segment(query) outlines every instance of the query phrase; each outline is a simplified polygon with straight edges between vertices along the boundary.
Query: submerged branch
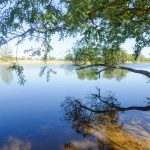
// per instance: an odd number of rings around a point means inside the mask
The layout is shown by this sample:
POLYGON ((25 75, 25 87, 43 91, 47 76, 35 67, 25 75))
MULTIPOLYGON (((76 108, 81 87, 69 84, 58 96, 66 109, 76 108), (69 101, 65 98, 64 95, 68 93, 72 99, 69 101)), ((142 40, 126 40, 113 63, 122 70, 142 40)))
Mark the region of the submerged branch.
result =
POLYGON ((76 70, 86 69, 92 67, 98 67, 102 66, 103 67, 107 67, 103 69, 98 72, 95 72, 98 74, 102 72, 103 71, 108 70, 113 68, 116 69, 121 69, 129 71, 134 73, 138 73, 143 75, 149 78, 150 78, 150 72, 145 70, 139 70, 128 67, 120 66, 114 66, 110 67, 112 66, 107 66, 104 64, 96 64, 94 65, 93 63, 92 65, 82 66, 77 68, 76 70))
POLYGON ((86 69, 92 67, 97 67, 102 66, 106 67, 106 65, 104 64, 90 64, 92 65, 83 66, 79 66, 76 70, 86 69))
POLYGON ((150 72, 145 70, 139 70, 127 67, 120 66, 115 68, 121 69, 128 70, 128 71, 141 74, 149 78, 150 78, 150 72))

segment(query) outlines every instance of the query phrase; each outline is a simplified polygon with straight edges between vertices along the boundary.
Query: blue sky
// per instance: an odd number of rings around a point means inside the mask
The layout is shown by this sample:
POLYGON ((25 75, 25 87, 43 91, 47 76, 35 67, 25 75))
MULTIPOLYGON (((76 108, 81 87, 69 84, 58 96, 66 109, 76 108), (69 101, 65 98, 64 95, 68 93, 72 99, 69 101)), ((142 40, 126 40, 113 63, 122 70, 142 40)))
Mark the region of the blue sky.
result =
MULTIPOLYGON (((59 36, 57 34, 52 37, 52 39, 51 44, 53 48, 53 50, 51 52, 51 56, 53 56, 57 58, 64 58, 64 57, 67 53, 67 51, 71 49, 73 46, 73 45, 75 42, 79 37, 75 38, 70 37, 63 39, 65 40, 59 41, 59 36)), ((19 57, 24 56, 24 50, 30 49, 31 47, 35 47, 33 48, 40 46, 40 43, 33 41, 25 40, 24 43, 23 43, 18 46, 18 55, 19 57)), ((132 54, 133 52, 134 43, 135 43, 133 39, 128 39, 121 47, 129 53, 132 54)), ((150 47, 146 47, 142 50, 142 54, 146 57, 150 57, 150 47)), ((9 44, 9 46, 13 49, 14 55, 17 48, 15 45, 16 41, 11 41, 9 44)))

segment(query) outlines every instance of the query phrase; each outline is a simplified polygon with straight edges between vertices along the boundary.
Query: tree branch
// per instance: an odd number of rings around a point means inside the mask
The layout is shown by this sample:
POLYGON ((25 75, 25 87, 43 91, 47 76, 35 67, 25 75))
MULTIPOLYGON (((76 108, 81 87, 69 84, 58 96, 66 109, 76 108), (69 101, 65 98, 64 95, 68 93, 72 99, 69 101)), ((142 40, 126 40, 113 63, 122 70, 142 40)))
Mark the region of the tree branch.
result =
MULTIPOLYGON (((89 16, 98 11, 101 9, 105 9, 106 8, 114 5, 120 1, 118 0, 114 0, 114 1, 109 3, 106 5, 101 5, 99 6, 95 9, 88 12, 87 13, 89 16)), ((121 0, 120 2, 122 2, 121 0)))
POLYGON ((150 78, 150 72, 149 71, 141 70, 137 70, 132 68, 120 66, 118 67, 114 67, 114 68, 127 70, 132 72, 141 74, 149 78, 150 78))
POLYGON ((150 78, 150 72, 145 70, 139 70, 128 67, 120 66, 115 66, 109 67, 104 64, 94 64, 96 65, 93 64, 91 65, 83 66, 76 69, 76 70, 85 69, 92 67, 99 67, 100 66, 107 67, 103 69, 98 72, 96 72, 97 74, 103 71, 114 68, 117 69, 121 69, 129 71, 134 73, 138 73, 143 75, 149 78, 150 78))
POLYGON ((77 70, 86 69, 92 67, 93 67, 106 66, 105 64, 91 64, 93 65, 82 66, 78 66, 80 67, 75 70, 77 70))

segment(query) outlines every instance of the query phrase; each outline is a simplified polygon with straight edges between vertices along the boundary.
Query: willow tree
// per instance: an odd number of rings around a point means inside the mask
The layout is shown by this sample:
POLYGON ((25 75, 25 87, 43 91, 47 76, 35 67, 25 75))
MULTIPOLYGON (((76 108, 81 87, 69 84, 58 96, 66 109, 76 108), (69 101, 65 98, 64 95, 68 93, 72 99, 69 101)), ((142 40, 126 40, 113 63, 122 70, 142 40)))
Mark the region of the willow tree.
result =
POLYGON ((131 38, 135 39, 136 43, 134 48, 136 57, 140 55, 141 50, 145 47, 150 45, 150 1, 148 0, 91 0, 82 0, 84 1, 76 0, 62 0, 65 4, 67 11, 65 15, 65 23, 69 28, 69 34, 76 33, 80 32, 83 36, 82 41, 84 40, 87 44, 91 43, 95 43, 95 46, 100 48, 103 52, 106 49, 114 50, 118 51, 121 44, 125 42, 126 40, 131 38))
POLYGON ((0 46, 12 40, 17 38, 19 44, 26 38, 34 39, 35 38, 42 40, 44 43, 45 48, 36 50, 34 53, 40 54, 42 52, 44 53, 44 57, 46 60, 47 54, 51 48, 50 44, 51 36, 56 33, 59 33, 62 38, 72 35, 81 34, 82 41, 88 45, 94 42, 94 47, 99 48, 102 52, 106 49, 112 49, 118 51, 120 44, 124 43, 127 39, 132 38, 136 40, 135 49, 135 54, 136 56, 140 55, 142 48, 149 46, 150 40, 150 0, 84 0, 61 0, 59 4, 53 3, 56 1, 48 0, 0 0, 0 46))
POLYGON ((39 40, 41 41, 44 48, 36 49, 32 50, 33 55, 40 55, 42 52, 44 60, 45 59, 47 59, 47 55, 48 53, 51 49, 50 41, 53 34, 57 32, 61 32, 60 22, 61 20, 61 13, 60 9, 56 6, 55 5, 53 1, 45 0, 1 0, 0 3, 0 45, 3 45, 15 39, 16 39, 17 43, 18 44, 22 43, 27 38, 31 40, 34 39, 39 40))
POLYGON ((106 49, 103 53, 102 56, 103 60, 102 60, 105 65, 108 66, 113 66, 125 63, 127 60, 127 55, 126 51, 125 51, 121 49, 119 51, 115 51, 110 49, 106 49))

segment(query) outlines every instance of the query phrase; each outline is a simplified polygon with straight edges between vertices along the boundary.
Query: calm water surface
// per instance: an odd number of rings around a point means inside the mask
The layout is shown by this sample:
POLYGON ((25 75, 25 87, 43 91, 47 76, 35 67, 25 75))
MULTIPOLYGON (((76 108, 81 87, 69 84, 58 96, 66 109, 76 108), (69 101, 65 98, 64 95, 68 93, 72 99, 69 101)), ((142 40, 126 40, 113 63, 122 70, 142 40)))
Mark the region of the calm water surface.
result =
MULTIPOLYGON (((81 70, 78 71, 74 70, 69 71, 65 68, 59 65, 52 65, 48 66, 54 71, 50 75, 49 83, 47 81, 48 74, 45 72, 42 77, 39 77, 41 66, 30 66, 26 65, 24 68, 24 75, 27 82, 23 85, 18 84, 18 77, 15 71, 9 71, 6 66, 0 66, 0 85, 1 89, 0 96, 0 150, 62 150, 60 149, 72 150, 81 149, 86 150, 90 149, 94 150, 103 149, 109 149, 110 141, 108 140, 111 133, 116 135, 113 127, 118 127, 118 130, 122 132, 122 138, 124 133, 126 137, 134 137, 138 140, 150 140, 150 110, 145 111, 133 110, 108 114, 95 114, 84 110, 84 109, 75 111, 77 105, 73 103, 68 103, 74 100, 82 100, 83 104, 85 99, 89 100, 86 103, 88 107, 96 108, 100 103, 93 102, 91 95, 100 92, 103 98, 112 98, 121 107, 128 107, 133 106, 142 107, 150 105, 150 79, 143 75, 123 70, 114 70, 102 72, 100 79, 98 74, 93 74, 93 70, 98 68, 89 69, 85 71, 81 70), (105 128, 106 124, 113 128, 108 132, 105 128), (109 135, 104 135, 106 133, 94 130, 102 129, 109 135)), ((132 64, 127 66, 132 68, 150 71, 150 64, 132 64)))

